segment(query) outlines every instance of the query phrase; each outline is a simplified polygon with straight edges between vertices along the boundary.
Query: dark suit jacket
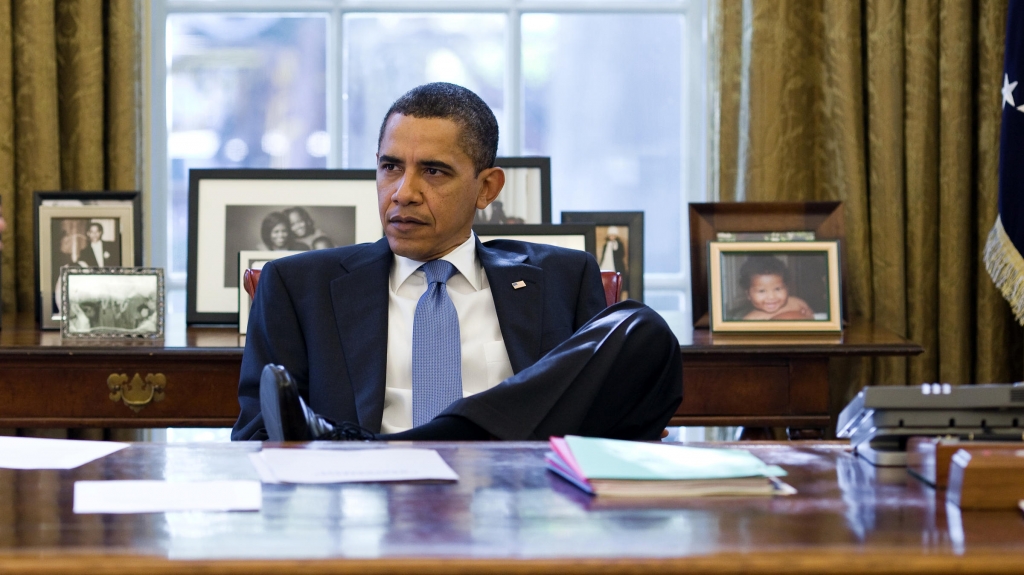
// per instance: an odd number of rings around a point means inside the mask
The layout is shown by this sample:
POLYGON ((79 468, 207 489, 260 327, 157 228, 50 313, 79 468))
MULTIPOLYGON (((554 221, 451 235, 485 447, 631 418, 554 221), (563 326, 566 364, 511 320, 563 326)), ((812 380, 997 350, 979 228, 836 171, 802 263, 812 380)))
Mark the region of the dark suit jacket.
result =
MULTIPOLYGON (((119 246, 117 242, 111 242, 103 241, 102 243, 104 254, 104 267, 116 267, 121 266, 121 258, 119 246)), ((79 252, 79 261, 86 264, 89 267, 99 267, 94 253, 92 249, 91 244, 87 244, 86 248, 79 252)))
MULTIPOLYGON (((267 263, 263 269, 249 321, 239 387, 240 416, 232 432, 232 440, 266 439, 259 403, 259 379, 265 363, 285 365, 297 381, 301 393, 314 411, 335 421, 352 421, 379 433, 384 406, 390 271, 393 255, 385 238, 375 243, 308 252, 267 263)), ((500 328, 514 373, 532 365, 606 307, 597 261, 585 252, 507 240, 496 240, 482 244, 477 240, 477 253, 489 281, 500 328), (513 282, 526 281, 524 288, 513 289, 513 282)))

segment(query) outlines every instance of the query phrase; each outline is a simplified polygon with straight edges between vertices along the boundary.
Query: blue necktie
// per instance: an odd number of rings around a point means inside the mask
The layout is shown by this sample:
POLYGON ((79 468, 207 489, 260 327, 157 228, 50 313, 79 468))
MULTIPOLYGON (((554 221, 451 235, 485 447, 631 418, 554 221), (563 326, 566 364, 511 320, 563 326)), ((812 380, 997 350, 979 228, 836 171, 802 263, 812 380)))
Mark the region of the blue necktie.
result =
POLYGON ((446 289, 446 281, 456 273, 455 267, 449 262, 442 260, 436 260, 423 264, 420 268, 426 275, 428 288, 418 302, 414 316, 412 353, 413 426, 418 426, 427 423, 455 401, 462 398, 461 359, 461 347, 458 315, 446 289))

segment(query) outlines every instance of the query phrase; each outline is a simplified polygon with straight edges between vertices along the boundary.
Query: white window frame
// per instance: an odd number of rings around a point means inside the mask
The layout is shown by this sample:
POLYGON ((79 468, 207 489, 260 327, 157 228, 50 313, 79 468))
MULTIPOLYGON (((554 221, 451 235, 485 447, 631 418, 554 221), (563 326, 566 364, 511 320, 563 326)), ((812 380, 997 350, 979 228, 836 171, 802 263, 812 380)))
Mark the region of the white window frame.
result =
MULTIPOLYGON (((503 133, 509 155, 521 155, 523 123, 521 68, 521 15, 530 13, 589 14, 677 14, 683 17, 682 91, 680 101, 682 143, 679 161, 681 188, 680 273, 644 273, 646 295, 672 294, 680 296, 679 309, 689 316, 689 292, 688 203, 708 200, 708 174, 707 53, 708 47, 707 0, 282 0, 153 0, 148 6, 147 78, 150 104, 146 121, 148 140, 146 164, 150 189, 150 242, 151 265, 166 268, 170 260, 167 137, 167 83, 166 20, 169 15, 183 13, 273 12, 295 14, 318 13, 328 15, 327 64, 327 127, 333 145, 326 166, 343 168, 347 150, 345 107, 340 104, 340 96, 346 92, 346 74, 340 65, 343 60, 343 18, 346 13, 375 12, 435 13, 439 12, 504 13, 508 19, 506 78, 507 125, 503 133)), ((185 273, 166 275, 168 287, 182 289, 185 284, 185 273)))

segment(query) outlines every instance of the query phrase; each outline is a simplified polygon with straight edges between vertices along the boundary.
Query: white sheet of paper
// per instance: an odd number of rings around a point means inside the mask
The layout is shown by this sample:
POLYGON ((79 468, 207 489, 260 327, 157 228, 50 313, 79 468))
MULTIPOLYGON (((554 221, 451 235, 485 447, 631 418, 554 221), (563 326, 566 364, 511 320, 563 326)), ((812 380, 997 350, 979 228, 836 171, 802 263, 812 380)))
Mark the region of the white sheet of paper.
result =
POLYGON ((36 469, 72 469, 128 447, 126 443, 98 441, 52 439, 17 437, 0 437, 0 468, 29 470, 36 469))
POLYGON ((264 465, 255 465, 262 479, 268 474, 278 482, 303 484, 429 480, 441 480, 458 481, 458 476, 436 451, 421 449, 359 449, 355 450, 305 449, 271 449, 262 449, 259 455, 264 465))
POLYGON ((74 500, 73 509, 75 514, 101 513, 116 514, 185 511, 257 511, 261 509, 262 499, 261 482, 249 480, 198 481, 192 482, 172 482, 157 480, 113 480, 109 481, 76 481, 74 487, 74 500))

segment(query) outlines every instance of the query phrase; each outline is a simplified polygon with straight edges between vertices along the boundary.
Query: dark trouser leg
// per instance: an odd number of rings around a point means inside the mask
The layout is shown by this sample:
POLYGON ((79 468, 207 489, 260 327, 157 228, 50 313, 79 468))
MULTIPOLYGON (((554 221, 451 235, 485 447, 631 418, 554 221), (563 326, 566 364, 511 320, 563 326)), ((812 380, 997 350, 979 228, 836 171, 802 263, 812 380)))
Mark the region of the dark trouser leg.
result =
POLYGON ((657 439, 682 399, 681 359, 677 340, 658 313, 636 302, 629 301, 616 304, 603 311, 534 365, 507 379, 495 388, 455 402, 441 415, 456 415, 467 419, 497 438, 509 440, 539 439, 570 434, 629 439, 657 439))
POLYGON ((427 423, 402 432, 390 434, 377 434, 376 439, 384 441, 411 441, 415 440, 430 441, 479 441, 493 439, 488 432, 469 420, 458 416, 450 415, 439 415, 427 423))

